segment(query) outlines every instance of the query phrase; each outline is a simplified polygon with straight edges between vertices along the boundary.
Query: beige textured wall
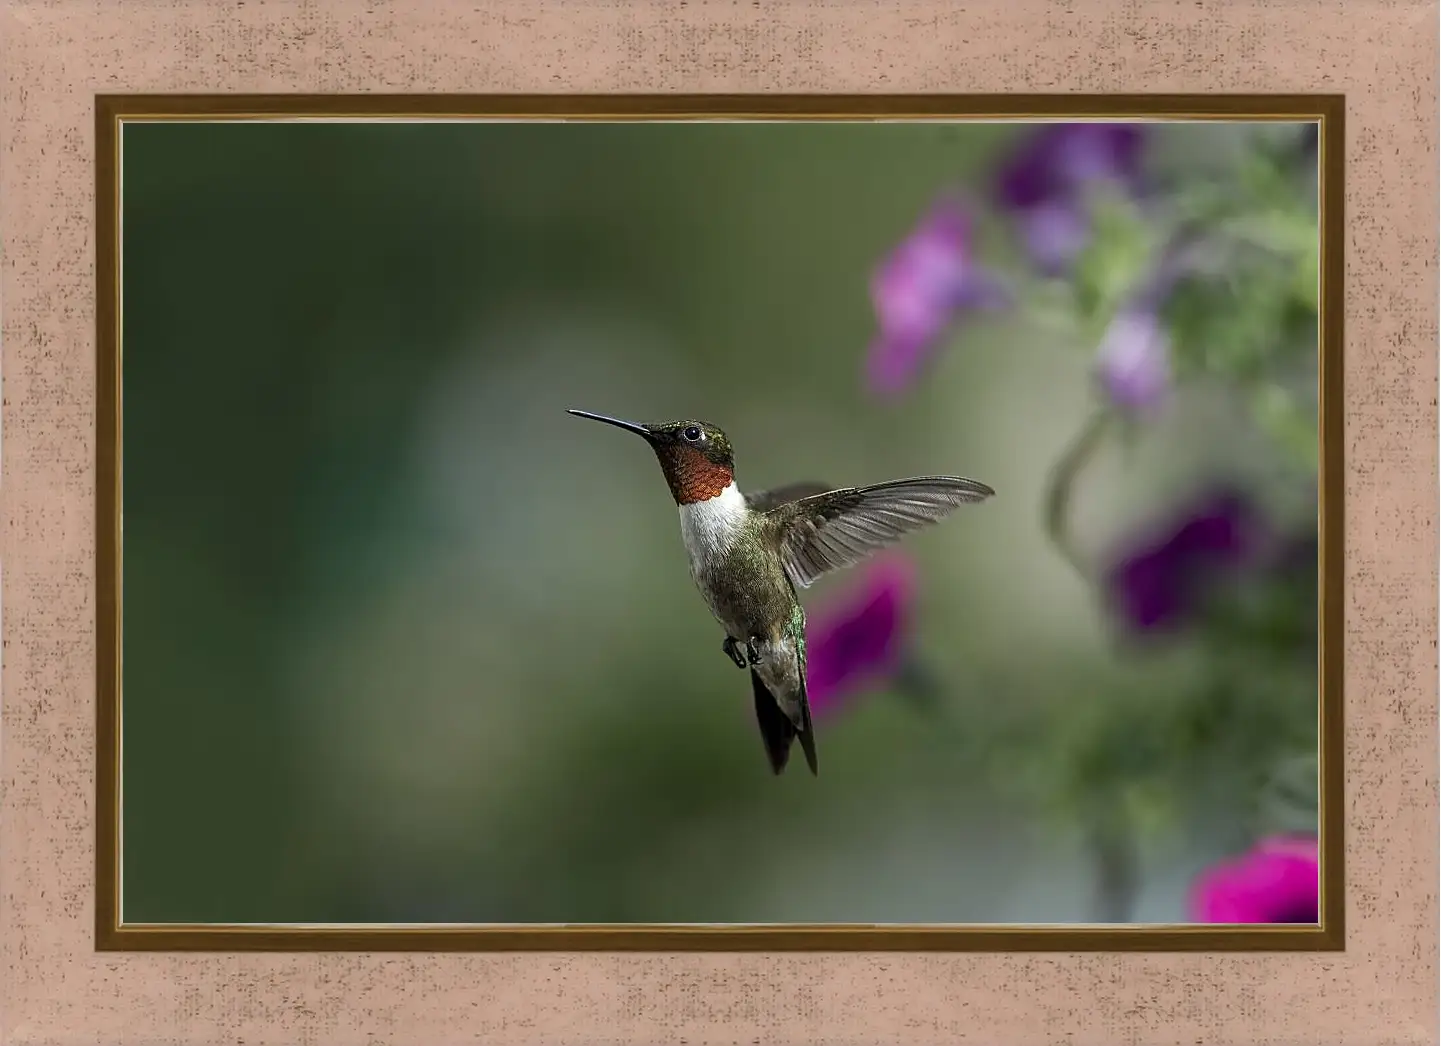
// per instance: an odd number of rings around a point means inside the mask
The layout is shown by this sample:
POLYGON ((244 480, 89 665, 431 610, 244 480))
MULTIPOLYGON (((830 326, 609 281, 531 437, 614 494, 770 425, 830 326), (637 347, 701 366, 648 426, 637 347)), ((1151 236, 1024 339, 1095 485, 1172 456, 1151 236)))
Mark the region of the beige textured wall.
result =
POLYGON ((0 152, 3 354, 3 721, 0 725, 0 1043, 832 1043, 1436 1043, 1437 729, 1437 5, 1431 0, 1079 0, 615 3, 524 0, 120 3, 9 2, 0 16, 4 114, 0 152), (182 91, 372 92, 664 91, 1325 91, 1348 95, 1346 284, 1348 952, 1295 955, 363 955, 97 955, 93 952, 94 472, 93 93, 182 91))

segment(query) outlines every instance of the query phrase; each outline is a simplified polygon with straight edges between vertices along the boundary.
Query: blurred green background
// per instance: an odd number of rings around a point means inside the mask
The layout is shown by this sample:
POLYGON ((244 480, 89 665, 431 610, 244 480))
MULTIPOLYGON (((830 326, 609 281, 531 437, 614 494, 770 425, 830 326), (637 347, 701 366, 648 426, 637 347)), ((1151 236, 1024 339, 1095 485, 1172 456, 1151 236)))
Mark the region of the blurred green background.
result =
MULTIPOLYGON (((1088 410, 1090 349, 1026 314, 969 326, 914 395, 892 406, 871 400, 859 376, 874 324, 866 286, 872 269, 945 185, 977 181, 1017 132, 1006 126, 830 124, 288 124, 127 124, 123 139, 124 491, 123 916, 126 921, 781 921, 1052 922, 1088 919, 1095 872, 1081 833, 1039 815, 1016 782, 1027 765, 986 758, 992 742, 1020 721, 1057 723, 1119 695, 1164 694, 1195 667, 1182 655, 1132 663, 1117 656, 1092 596, 1044 538, 1038 513, 1048 469, 1088 410), (674 508, 650 451, 624 434, 565 416, 571 406, 644 419, 703 417, 730 432, 745 488, 813 477, 843 485, 928 473, 973 475, 997 488, 997 498, 907 542, 922 575, 917 644, 947 688, 945 715, 925 714, 879 687, 819 726, 822 775, 768 773, 743 678, 719 651, 721 635, 688 579, 674 508)), ((1141 448, 1101 460, 1076 511, 1081 539, 1095 547, 1216 468, 1269 482, 1252 430, 1222 396, 1189 395, 1141 448)), ((1171 842, 1148 849, 1138 920, 1179 920, 1188 876, 1226 847, 1233 813, 1222 794, 1171 842)), ((1244 132, 1228 124, 1166 127, 1157 163, 1190 169, 1226 163, 1244 132)), ((857 579, 841 574, 806 593, 812 608, 844 594, 857 579)))

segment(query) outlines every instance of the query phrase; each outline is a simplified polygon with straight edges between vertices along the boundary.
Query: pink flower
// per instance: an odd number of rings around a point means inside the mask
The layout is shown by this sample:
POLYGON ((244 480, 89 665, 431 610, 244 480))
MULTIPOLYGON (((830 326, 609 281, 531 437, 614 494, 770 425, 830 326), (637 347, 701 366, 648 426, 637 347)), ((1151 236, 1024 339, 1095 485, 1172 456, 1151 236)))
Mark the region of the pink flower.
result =
POLYGON ((1216 865, 1200 876, 1193 885, 1190 901, 1192 921, 1209 923, 1280 924, 1315 923, 1319 922, 1319 860, 1317 839, 1279 836, 1262 841, 1248 853, 1234 860, 1216 865))
POLYGON ((999 279, 976 263, 973 253, 970 215, 957 200, 943 200, 879 266, 872 279, 871 293, 879 330, 870 352, 868 375, 872 389, 883 394, 896 394, 912 384, 947 328, 965 311, 1003 307, 1010 297, 999 279))
POLYGON ((807 689, 813 712, 818 716, 834 711, 844 698, 863 686, 901 670, 915 587, 915 570, 906 559, 894 555, 873 562, 860 585, 842 599, 815 614, 807 630, 807 689))

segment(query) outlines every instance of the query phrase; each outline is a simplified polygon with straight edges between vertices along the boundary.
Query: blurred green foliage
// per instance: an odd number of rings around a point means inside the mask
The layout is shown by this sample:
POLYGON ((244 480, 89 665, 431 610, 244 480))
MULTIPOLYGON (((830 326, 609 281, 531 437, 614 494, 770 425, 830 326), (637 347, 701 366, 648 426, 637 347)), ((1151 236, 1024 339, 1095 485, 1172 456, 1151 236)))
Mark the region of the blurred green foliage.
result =
POLYGON ((1075 303, 1082 328, 1088 335, 1088 344, 1098 340, 1112 317, 1145 281, 1153 268, 1163 233, 1143 215, 1134 201, 1118 193, 1098 193, 1092 204, 1094 223, 1090 240, 1077 262, 1073 278, 1075 303))

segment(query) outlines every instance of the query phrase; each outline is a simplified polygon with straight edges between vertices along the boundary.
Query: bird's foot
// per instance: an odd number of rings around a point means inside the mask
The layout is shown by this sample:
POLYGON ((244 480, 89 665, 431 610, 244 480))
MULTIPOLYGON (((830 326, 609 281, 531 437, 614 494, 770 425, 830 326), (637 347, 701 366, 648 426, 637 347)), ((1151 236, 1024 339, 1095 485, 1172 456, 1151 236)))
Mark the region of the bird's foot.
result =
POLYGON ((723 644, 723 650, 739 669, 745 669, 747 666, 747 655, 741 652, 739 643, 732 637, 727 636, 723 644))
POLYGON ((763 641, 761 636, 754 636, 749 637, 745 645, 745 653, 750 666, 756 666, 761 664, 762 659, 758 649, 759 646, 763 641))

